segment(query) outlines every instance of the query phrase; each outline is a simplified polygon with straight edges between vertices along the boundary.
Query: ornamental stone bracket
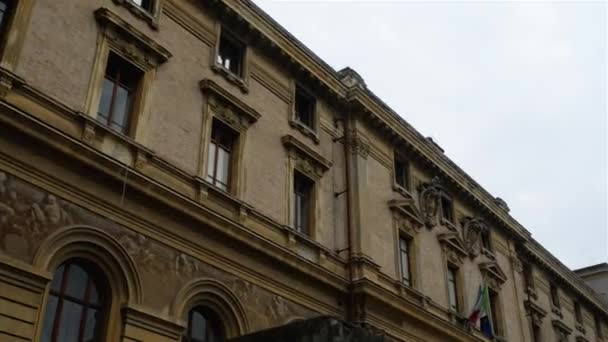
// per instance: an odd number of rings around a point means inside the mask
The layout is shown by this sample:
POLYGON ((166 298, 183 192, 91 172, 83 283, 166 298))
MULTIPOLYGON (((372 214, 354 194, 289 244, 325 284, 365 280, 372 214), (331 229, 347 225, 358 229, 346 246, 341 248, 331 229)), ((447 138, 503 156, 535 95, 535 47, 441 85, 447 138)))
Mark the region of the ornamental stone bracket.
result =
POLYGON ((370 145, 368 139, 360 134, 355 130, 350 130, 349 134, 346 135, 346 139, 345 143, 347 147, 351 154, 360 156, 364 159, 367 159, 370 149, 370 145))
POLYGON ((505 273, 500 267, 497 262, 493 261, 482 263, 479 266, 482 275, 487 284, 494 288, 498 289, 506 282, 507 278, 505 273))
POLYGON ((462 265, 465 257, 468 255, 465 245, 458 233, 451 232, 449 233, 441 234, 437 236, 437 240, 438 239, 442 247, 442 249, 449 261, 457 265, 462 265))
POLYGON ((554 328, 558 338, 557 341, 560 342, 566 342, 573 331, 571 328, 566 325, 560 320, 555 319, 551 321, 554 328))
POLYGON ((488 232, 489 230, 487 223, 482 219, 480 218, 464 217, 461 221, 463 227, 462 231, 465 249, 469 256, 473 259, 479 255, 482 250, 481 240, 482 235, 488 232))
POLYGON ((284 146, 287 150, 291 159, 295 160, 294 168, 313 179, 318 181, 331 166, 331 162, 291 135, 284 135, 281 140, 284 146))
POLYGON ((252 108, 210 79, 202 79, 199 84, 200 88, 203 93, 208 95, 208 103, 214 115, 221 120, 238 131, 243 132, 260 118, 261 114, 252 108))
POLYGON ((541 326, 543 318, 547 315, 547 311, 546 311, 538 305, 532 301, 530 300, 525 300, 524 305, 527 315, 530 319, 533 325, 537 326, 541 326))
POLYGON ((416 205, 415 201, 411 198, 407 198, 403 199, 393 199, 388 201, 388 205, 392 212, 396 223, 397 223, 398 228, 403 229, 407 231, 413 230, 413 232, 418 232, 424 225, 422 215, 416 205))
POLYGON ((423 216, 425 226, 430 229, 438 225, 438 218, 441 194, 447 193, 440 180, 438 177, 434 177, 430 183, 424 183, 419 186, 421 209, 423 216))
POLYGON ((109 40, 113 48, 115 48, 135 62, 150 69, 162 64, 173 56, 167 49, 160 45, 107 8, 101 7, 94 12, 96 20, 103 29, 103 33, 109 40))

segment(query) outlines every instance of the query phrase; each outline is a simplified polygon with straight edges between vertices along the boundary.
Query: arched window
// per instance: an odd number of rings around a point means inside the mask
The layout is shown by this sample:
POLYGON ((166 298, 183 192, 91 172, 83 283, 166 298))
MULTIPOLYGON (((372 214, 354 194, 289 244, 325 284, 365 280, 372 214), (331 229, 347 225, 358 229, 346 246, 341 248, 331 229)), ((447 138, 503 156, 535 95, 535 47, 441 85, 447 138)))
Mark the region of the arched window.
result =
POLYGON ((185 342, 222 342, 224 339, 224 333, 221 321, 215 313, 206 307, 198 306, 189 311, 188 316, 188 328, 185 336, 183 340, 185 342))
POLYGON ((41 341, 46 342, 88 342, 101 341, 103 337, 102 327, 105 323, 104 315, 107 310, 106 300, 109 296, 105 278, 97 266, 90 262, 79 259, 73 259, 65 262, 55 271, 50 289, 41 341))

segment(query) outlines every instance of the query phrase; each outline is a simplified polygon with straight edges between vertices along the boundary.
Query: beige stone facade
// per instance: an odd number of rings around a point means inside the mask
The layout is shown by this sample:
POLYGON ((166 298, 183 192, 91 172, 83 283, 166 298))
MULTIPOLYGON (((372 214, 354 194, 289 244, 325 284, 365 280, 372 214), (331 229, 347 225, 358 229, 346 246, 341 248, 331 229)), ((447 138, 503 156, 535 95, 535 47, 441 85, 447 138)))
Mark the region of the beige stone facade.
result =
POLYGON ((179 341, 187 330, 190 308, 206 307, 219 319, 224 339, 327 314, 373 327, 395 341, 486 341, 479 329, 465 324, 482 282, 492 289, 496 341, 536 341, 608 341, 608 304, 546 250, 509 213, 507 204, 487 192, 445 156, 439 147, 419 133, 375 96, 353 70, 334 71, 248 0, 13 0, 4 26, 0 64, 0 341, 44 341, 56 271, 69 260, 87 260, 102 274, 108 290, 98 334, 106 341, 179 341), (138 70, 138 82, 130 105, 127 128, 120 133, 101 122, 98 115, 108 64, 113 57, 126 61, 138 70), (234 135, 226 189, 209 182, 212 138, 216 123, 228 127, 234 135), (306 235, 297 230, 299 197, 294 191, 297 176, 309 180, 306 235), (218 60, 226 34, 238 42, 240 64, 237 72, 218 60), (312 99, 309 123, 302 124, 296 92, 305 91, 312 99), (401 240, 408 244, 407 274, 403 267, 401 240), (455 296, 450 297, 448 271, 454 273, 455 296))

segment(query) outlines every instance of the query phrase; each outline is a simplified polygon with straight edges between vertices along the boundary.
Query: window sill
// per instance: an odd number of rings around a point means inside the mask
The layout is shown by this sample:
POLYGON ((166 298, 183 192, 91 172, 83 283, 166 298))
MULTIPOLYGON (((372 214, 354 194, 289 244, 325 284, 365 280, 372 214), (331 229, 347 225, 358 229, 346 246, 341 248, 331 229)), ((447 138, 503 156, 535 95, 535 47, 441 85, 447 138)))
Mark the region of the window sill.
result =
MULTIPOLYGON (((147 23, 153 30, 159 30, 158 13, 155 14, 151 13, 135 3, 131 0, 112 0, 115 4, 126 7, 133 15, 147 22, 147 23)), ((153 11, 158 12, 158 11, 153 9, 153 11)))
POLYGON ((315 144, 319 144, 320 140, 317 133, 310 128, 299 121, 294 119, 291 119, 289 123, 291 127, 296 129, 302 133, 304 135, 310 138, 314 141, 315 144))
POLYGON ((413 197, 409 190, 395 182, 393 184, 393 191, 397 192, 398 193, 404 197, 410 199, 414 198, 413 197))
POLYGON ((232 83, 240 89, 242 93, 246 94, 249 92, 249 88, 244 79, 231 72, 231 71, 218 64, 213 64, 211 67, 212 71, 220 75, 225 78, 228 82, 232 83))

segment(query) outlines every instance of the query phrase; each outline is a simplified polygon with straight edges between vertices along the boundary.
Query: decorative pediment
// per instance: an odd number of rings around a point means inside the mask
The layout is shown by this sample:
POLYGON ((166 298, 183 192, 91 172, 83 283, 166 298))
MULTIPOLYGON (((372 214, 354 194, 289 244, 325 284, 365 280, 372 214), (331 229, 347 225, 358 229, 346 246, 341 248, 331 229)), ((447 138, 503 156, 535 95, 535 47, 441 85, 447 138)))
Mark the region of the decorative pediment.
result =
POLYGON ((568 336, 573 332, 573 329, 572 329, 566 325, 560 320, 554 319, 553 321, 552 319, 552 324, 557 334, 558 340, 558 342, 566 341, 568 340, 568 336))
POLYGON ((489 229, 488 226, 484 220, 479 218, 464 217, 461 221, 463 228, 462 233, 465 246, 465 249, 471 258, 475 258, 477 256, 481 253, 482 245, 481 247, 482 234, 486 234, 489 229))
POLYGON ((442 246, 444 252, 448 258, 451 262, 459 265, 463 263, 463 259, 469 254, 466 251, 465 246, 461 238, 458 234, 459 233, 451 232, 449 233, 441 234, 437 237, 439 241, 442 246))
POLYGON ((416 230, 420 229, 424 224, 422 215, 416 205, 415 201, 411 198, 404 198, 402 199, 395 199, 389 200, 388 204, 390 208, 394 214, 396 219, 403 220, 403 224, 411 226, 416 230))
POLYGON ((312 178, 317 180, 332 166, 331 162, 291 135, 284 135, 281 140, 283 144, 289 153, 290 158, 295 159, 295 168, 299 171, 312 178))
POLYGON ((200 88, 203 93, 208 94, 208 103, 214 115, 240 132, 246 130, 249 126, 257 121, 261 116, 257 111, 252 108, 210 79, 203 79, 199 84, 200 88))
POLYGON ((527 299, 524 303, 525 308, 527 315, 531 320, 533 324, 537 326, 541 326, 543 318, 547 315, 547 312, 538 305, 532 301, 527 299))
POLYGON ((447 192, 441 184, 439 177, 434 177, 431 182, 422 184, 419 189, 420 193, 420 198, 421 210, 423 215, 424 223, 428 228, 432 228, 438 224, 438 214, 440 206, 440 201, 441 195, 447 192))
POLYGON ((493 287, 498 288, 507 280, 506 274, 504 272, 500 267, 496 261, 489 262, 483 263, 479 265, 480 270, 486 282, 493 287))
POLYGON ((169 51, 157 43, 140 31, 107 8, 103 7, 95 10, 95 17, 97 21, 103 29, 103 33, 109 40, 112 47, 127 56, 131 60, 141 65, 150 68, 155 67, 167 61, 172 55, 169 51))

